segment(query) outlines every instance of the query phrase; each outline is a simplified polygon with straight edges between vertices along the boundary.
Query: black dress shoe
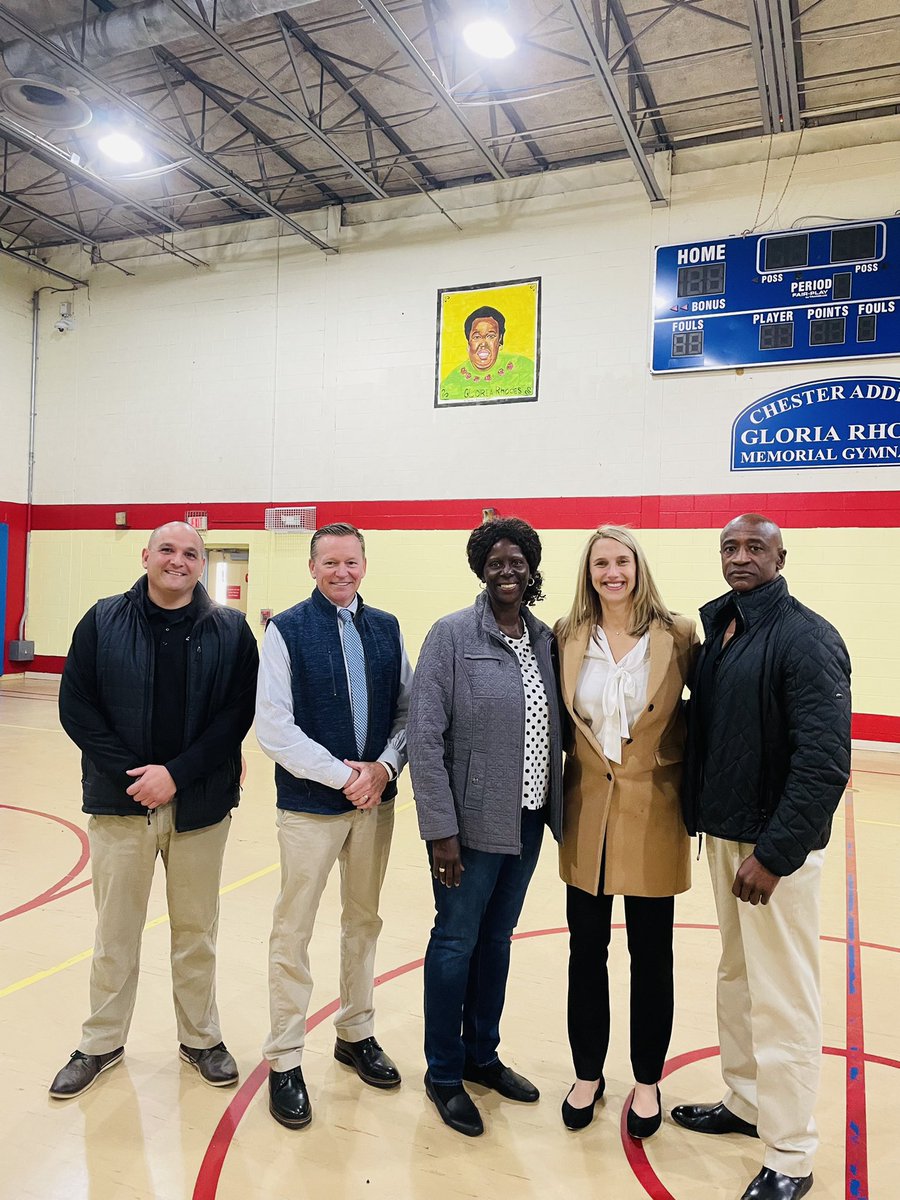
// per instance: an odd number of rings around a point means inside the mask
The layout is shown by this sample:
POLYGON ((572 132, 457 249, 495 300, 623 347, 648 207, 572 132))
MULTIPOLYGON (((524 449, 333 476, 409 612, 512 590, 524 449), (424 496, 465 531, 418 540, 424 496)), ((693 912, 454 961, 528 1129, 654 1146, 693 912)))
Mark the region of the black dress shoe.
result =
POLYGON ((468 1082, 475 1083, 498 1092, 502 1096, 511 1100, 526 1103, 533 1103, 539 1100, 540 1096, 539 1090, 527 1079, 510 1068, 497 1059, 493 1064, 482 1067, 469 1063, 464 1067, 463 1079, 468 1082))
POLYGON ((179 1050, 181 1059, 196 1069, 203 1080, 212 1086, 221 1087, 235 1085, 238 1081, 239 1075, 235 1060, 222 1042, 213 1047, 204 1049, 191 1048, 181 1043, 179 1050))
POLYGON ((400 1073, 393 1062, 384 1052, 373 1036, 356 1042, 349 1042, 337 1037, 334 1049, 334 1058, 339 1062, 353 1068, 364 1082, 374 1087, 386 1089, 398 1086, 401 1081, 400 1073))
POLYGON ((576 1108, 569 1104, 568 1099, 574 1089, 574 1085, 563 1102, 561 1108, 563 1122, 566 1128, 574 1131, 585 1128, 592 1122, 594 1115, 594 1106, 603 1096, 605 1089, 605 1079, 601 1076, 591 1104, 584 1107, 576 1108))
POLYGON ((723 1134, 738 1133, 754 1138, 758 1137, 757 1127, 736 1116, 721 1103, 711 1105, 680 1105, 673 1108, 671 1112, 672 1119, 678 1124, 692 1131, 711 1134, 723 1134))
POLYGON ((657 1132, 662 1122, 662 1111, 660 1091, 658 1085, 656 1089, 658 1113, 648 1117, 642 1117, 636 1114, 633 1109, 633 1096, 626 1115, 626 1125, 627 1131, 632 1138, 639 1139, 648 1138, 657 1132))
POLYGON ((124 1046, 105 1054, 95 1055, 87 1055, 77 1050, 72 1053, 68 1062, 57 1074, 50 1086, 48 1094, 55 1099, 68 1099, 79 1095, 91 1087, 100 1073, 116 1065, 124 1057, 124 1046))
POLYGON ((284 1072, 280 1072, 270 1069, 269 1076, 269 1110, 274 1119, 287 1128, 298 1129, 309 1125, 312 1119, 312 1109, 301 1069, 297 1067, 284 1072))
POLYGON ((481 1135, 484 1131, 483 1123, 477 1108, 462 1085, 442 1085, 433 1083, 427 1071, 424 1078, 426 1094, 435 1105, 441 1118, 449 1127, 466 1136, 473 1137, 481 1135))
POLYGON ((750 1184, 742 1196, 742 1200, 799 1200, 809 1192, 813 1184, 813 1174, 803 1177, 791 1177, 764 1167, 750 1184))

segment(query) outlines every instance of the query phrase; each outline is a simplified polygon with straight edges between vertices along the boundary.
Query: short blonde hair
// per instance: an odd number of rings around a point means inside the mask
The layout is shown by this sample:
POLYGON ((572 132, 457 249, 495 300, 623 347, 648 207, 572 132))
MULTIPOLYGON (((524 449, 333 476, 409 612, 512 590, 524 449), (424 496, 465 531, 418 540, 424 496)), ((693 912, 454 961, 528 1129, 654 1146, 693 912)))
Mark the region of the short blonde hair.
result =
POLYGON ((603 612, 601 599, 592 583, 590 573, 590 559, 593 546, 597 540, 606 538, 616 540, 633 554, 636 568, 636 581, 632 604, 631 635, 639 637, 645 633, 652 621, 656 620, 666 627, 672 627, 674 617, 661 598, 642 548, 630 530, 623 526, 601 525, 591 533, 580 558, 574 599, 568 615, 559 622, 558 631, 562 638, 568 637, 587 624, 593 627, 602 623, 603 612))

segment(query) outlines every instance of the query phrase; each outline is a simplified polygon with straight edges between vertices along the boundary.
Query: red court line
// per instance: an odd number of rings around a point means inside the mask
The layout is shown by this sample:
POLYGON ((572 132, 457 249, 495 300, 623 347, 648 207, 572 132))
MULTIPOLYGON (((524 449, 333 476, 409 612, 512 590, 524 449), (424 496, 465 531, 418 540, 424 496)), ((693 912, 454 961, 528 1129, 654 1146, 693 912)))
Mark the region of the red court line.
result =
POLYGON ((864 1031, 861 950, 859 938, 858 884, 853 791, 848 788, 845 798, 847 945, 847 967, 846 1033, 847 1055, 845 1158, 846 1168, 846 1200, 869 1200, 868 1174, 864 1031))
POLYGON ((84 868, 89 860, 90 854, 89 845, 86 833, 79 827, 68 821, 51 813, 8 805, 0 804, 1 809, 38 816, 55 822, 75 833, 81 844, 81 855, 70 871, 49 888, 31 900, 0 915, 0 922, 32 910, 88 884, 91 880, 86 880, 72 888, 65 888, 84 868))
MULTIPOLYGON (((268 1064, 264 1061, 257 1066, 240 1087, 216 1126, 198 1171, 191 1200, 216 1200, 218 1185, 226 1157, 239 1124, 256 1093, 268 1079, 268 1064)), ((628 1101, 626 1101, 621 1123, 623 1145, 626 1158, 651 1200, 675 1200, 653 1170, 642 1144, 629 1138, 625 1124, 628 1101)), ((663 1068, 663 1078, 696 1061, 718 1055, 719 1047, 713 1046, 683 1053, 668 1060, 663 1068)), ((391 981, 421 967, 425 959, 419 958, 375 977, 375 986, 391 981)), ((337 1010, 339 1002, 336 998, 307 1020, 308 1033, 337 1010)), ((515 933, 513 940, 568 933, 567 926, 515 933)), ((718 925, 675 922, 675 929, 717 930, 718 925)), ((874 1055, 864 1055, 867 1061, 900 1069, 900 1062, 874 1055)), ((850 1051, 842 1048, 823 1047, 823 1053, 847 1057, 850 1051)), ((874 948, 900 953, 900 947, 870 945, 874 948)), ((843 938, 829 937, 821 940, 844 942, 843 938)), ((613 929, 623 929, 625 924, 615 923, 613 929)), ((863 1200, 863 1196, 853 1193, 854 1200, 863 1200)))

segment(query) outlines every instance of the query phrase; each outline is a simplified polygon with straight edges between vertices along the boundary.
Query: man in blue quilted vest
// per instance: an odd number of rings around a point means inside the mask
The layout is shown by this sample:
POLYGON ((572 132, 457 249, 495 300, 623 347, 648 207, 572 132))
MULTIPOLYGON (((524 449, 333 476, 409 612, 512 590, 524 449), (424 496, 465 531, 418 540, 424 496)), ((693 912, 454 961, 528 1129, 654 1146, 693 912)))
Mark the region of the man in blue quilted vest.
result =
POLYGON ((732 519, 720 535, 722 573, 731 590, 700 610, 706 638, 692 676, 683 793, 685 820, 690 833, 704 832, 723 948, 718 971, 717 1011, 725 1096, 720 1103, 675 1106, 672 1118, 695 1133, 758 1136, 764 1147, 762 1168, 743 1193, 742 1200, 800 1200, 813 1186, 812 1164, 818 1141, 814 1113, 821 1059, 821 1021, 819 979, 819 899, 823 860, 834 813, 846 787, 850 766, 850 662, 844 642, 832 624, 793 598, 781 573, 787 556, 778 525, 758 513, 732 519))
POLYGON ((206 554, 198 531, 180 520, 156 528, 141 555, 146 574, 127 592, 98 601, 75 628, 60 687, 59 706, 61 725, 82 751, 83 810, 90 815, 88 830, 97 927, 90 982, 91 1014, 83 1024, 81 1044, 50 1085, 54 1099, 77 1097, 122 1058, 136 998, 142 936, 157 855, 165 863, 173 990, 181 1058, 212 1086, 230 1086, 239 1080, 235 1061, 222 1042, 215 996, 216 941, 221 872, 232 809, 239 803, 242 740, 252 723, 258 661, 257 643, 242 613, 213 602, 200 582, 206 554))
POLYGON ((309 567, 315 586, 310 597, 270 620, 264 639, 257 696, 256 731, 262 750, 275 761, 278 835, 281 853, 281 891, 274 910, 269 972, 271 1030, 263 1051, 269 1063, 269 1110, 277 1122, 295 1130, 311 1123, 312 1109, 301 1066, 312 986, 308 950, 320 898, 334 864, 341 864, 340 1006, 337 1012, 334 1057, 375 1089, 399 1086, 399 1071, 374 1038, 374 959, 381 920, 377 909, 391 842, 396 779, 406 762, 406 724, 412 673, 395 616, 365 605, 358 591, 366 572, 364 535, 351 524, 337 523, 318 528, 311 539, 309 567))

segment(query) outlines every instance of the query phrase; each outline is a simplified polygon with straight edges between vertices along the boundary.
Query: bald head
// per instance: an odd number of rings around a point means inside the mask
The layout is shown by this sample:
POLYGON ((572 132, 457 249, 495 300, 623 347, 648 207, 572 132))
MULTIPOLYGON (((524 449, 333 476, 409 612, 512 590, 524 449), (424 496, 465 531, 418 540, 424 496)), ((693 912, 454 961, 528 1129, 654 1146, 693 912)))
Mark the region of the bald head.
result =
POLYGON ((758 513, 749 513, 735 518, 725 526, 720 536, 720 552, 723 576, 735 592, 746 593, 772 581, 783 568, 786 556, 780 528, 775 522, 758 513))
POLYGON ((149 599, 160 608, 171 609, 183 607, 190 603, 196 586, 203 572, 205 557, 205 548, 197 530, 183 521, 173 521, 160 526, 151 533, 147 546, 142 552, 142 563, 147 573, 149 599))
POLYGON ((152 549, 160 540, 174 536, 185 537, 195 542, 201 554, 205 557, 205 549, 204 544, 197 530, 186 522, 182 521, 171 521, 157 527, 149 535, 147 549, 152 549))

